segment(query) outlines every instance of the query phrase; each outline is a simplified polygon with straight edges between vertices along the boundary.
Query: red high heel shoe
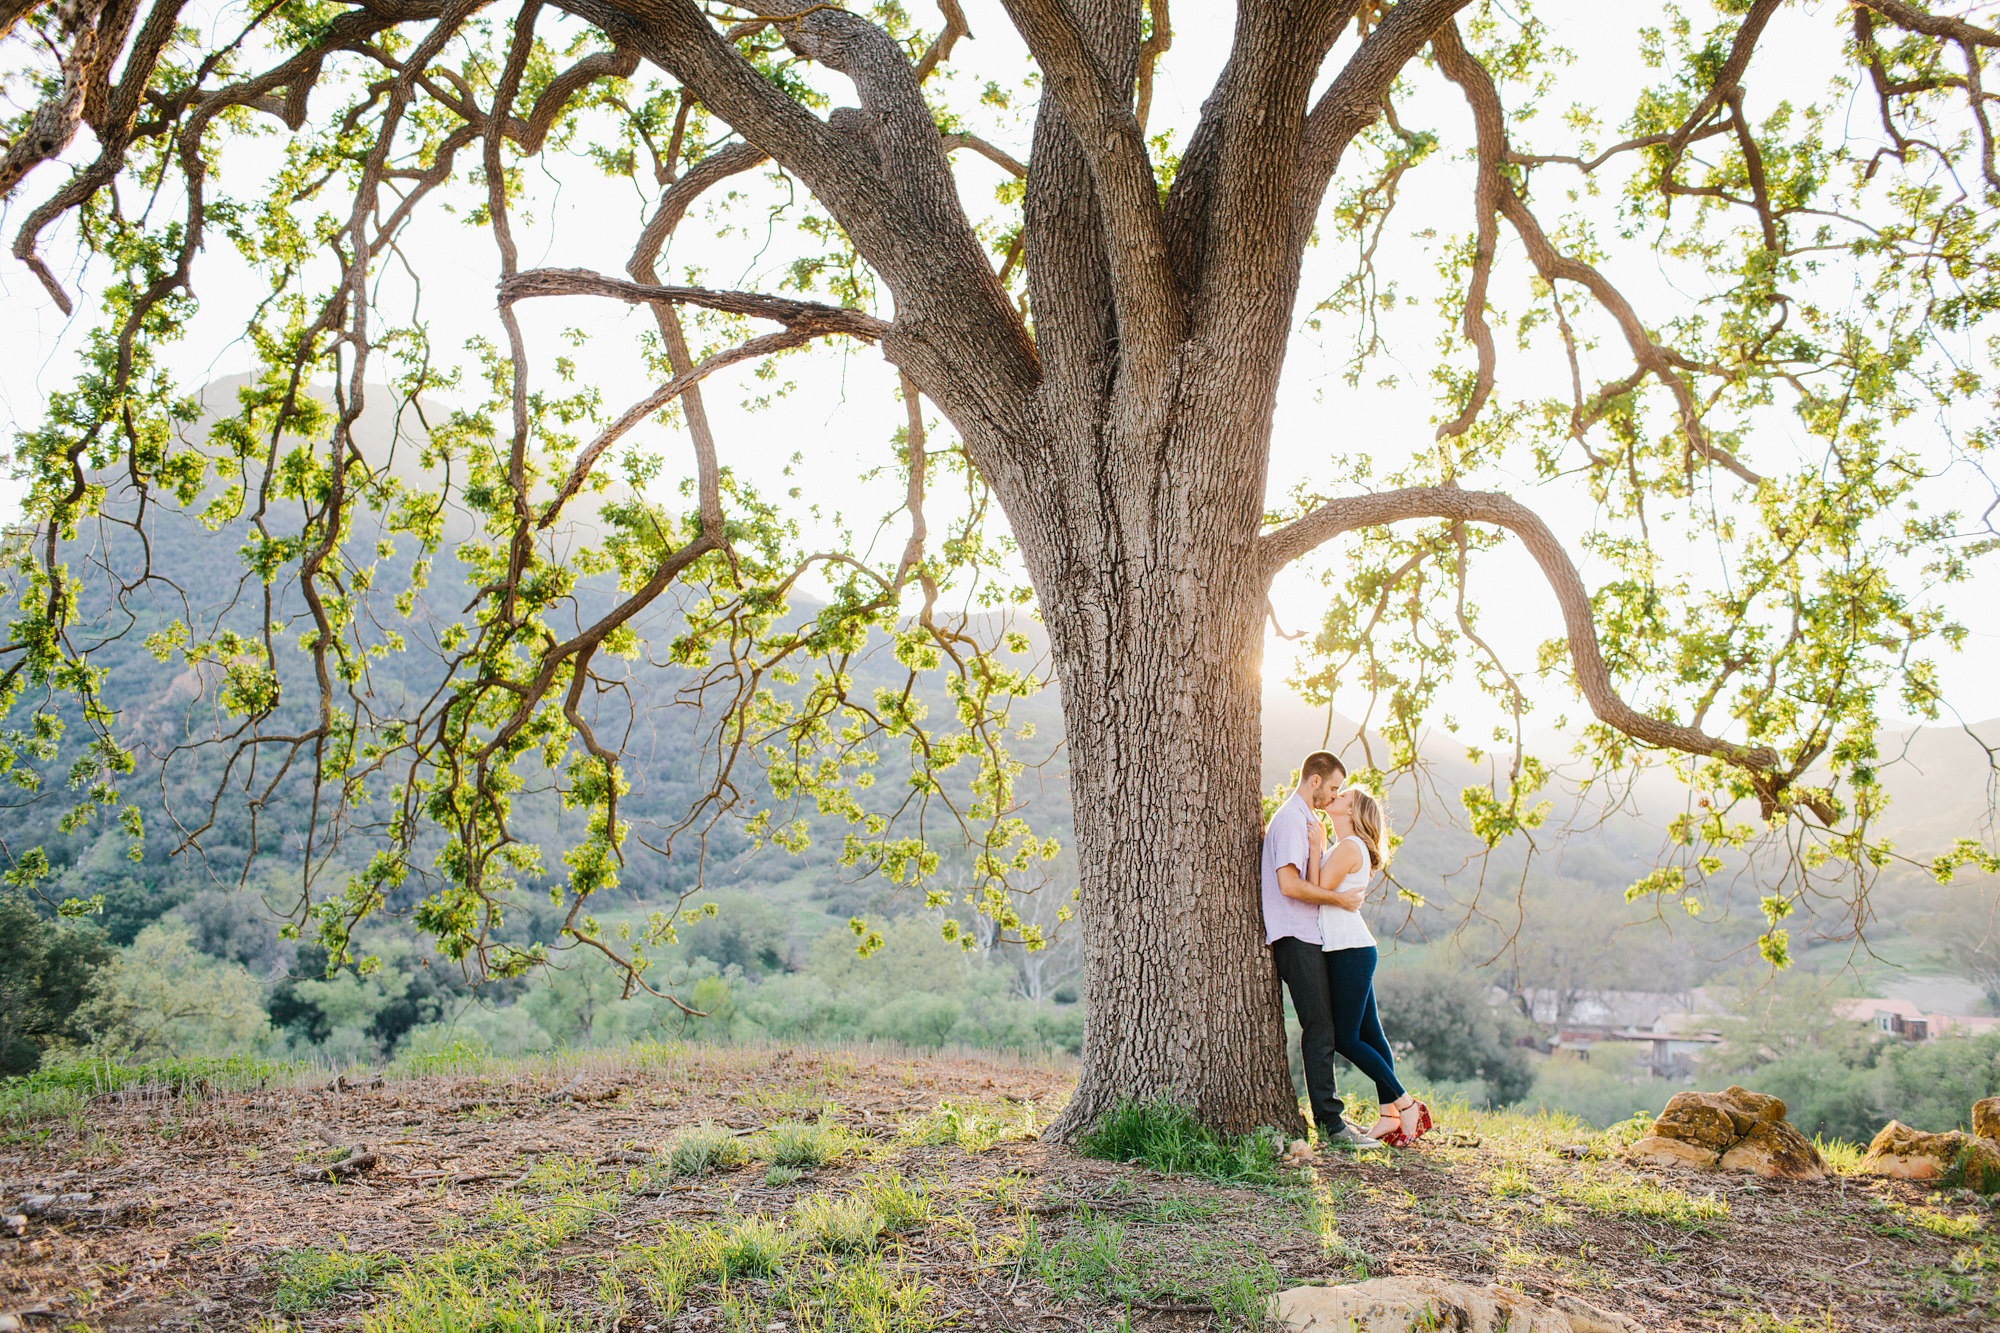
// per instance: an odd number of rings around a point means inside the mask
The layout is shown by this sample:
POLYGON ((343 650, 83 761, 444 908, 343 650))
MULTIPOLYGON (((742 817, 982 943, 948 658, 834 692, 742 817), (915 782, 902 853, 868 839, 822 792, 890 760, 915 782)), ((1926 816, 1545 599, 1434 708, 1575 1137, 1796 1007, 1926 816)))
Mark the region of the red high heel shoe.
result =
MULTIPOLYGON (((1393 1113, 1397 1122, 1396 1128, 1384 1132, 1377 1137, 1377 1141, 1391 1147, 1412 1147, 1434 1126, 1427 1104, 1413 1098, 1410 1105, 1393 1113), (1414 1125, 1409 1117, 1411 1112, 1415 1112, 1414 1125)), ((1385 1107, 1382 1114, 1386 1118, 1392 1113, 1385 1107)))

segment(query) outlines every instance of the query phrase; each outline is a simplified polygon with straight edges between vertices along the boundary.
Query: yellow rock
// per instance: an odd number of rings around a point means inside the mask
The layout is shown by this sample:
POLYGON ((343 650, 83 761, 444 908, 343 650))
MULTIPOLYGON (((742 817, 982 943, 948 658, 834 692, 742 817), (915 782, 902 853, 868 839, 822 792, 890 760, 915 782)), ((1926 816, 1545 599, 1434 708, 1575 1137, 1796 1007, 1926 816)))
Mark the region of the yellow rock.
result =
POLYGON ((1656 1134, 1637 1140, 1626 1151, 1627 1158, 1635 1164, 1708 1170, 1717 1167, 1721 1153, 1705 1146, 1656 1134))
POLYGON ((1776 1097, 1733 1086, 1720 1093, 1685 1091, 1671 1097, 1648 1135, 1632 1145, 1625 1154, 1634 1164, 1752 1172, 1769 1177, 1816 1179, 1824 1176, 1825 1165, 1814 1145, 1785 1121, 1786 1103, 1776 1097))
POLYGON ((1825 1175, 1824 1163, 1815 1145, 1782 1119, 1757 1121, 1741 1140, 1723 1153, 1718 1164, 1724 1170, 1753 1172, 1769 1178, 1820 1179, 1825 1175))
POLYGON ((1431 1278, 1404 1277, 1375 1279, 1354 1285, 1297 1288, 1278 1293, 1271 1301, 1269 1317, 1297 1333, 1422 1333, 1426 1330, 1448 1329, 1455 1333, 1644 1333, 1633 1320, 1565 1296, 1552 1306, 1505 1288, 1469 1286, 1431 1278))
POLYGON ((1975 1102, 1971 1109, 1971 1122, 1975 1134, 1988 1140, 2000 1141, 2000 1097, 1988 1097, 1975 1102))
POLYGON ((1688 1091, 1674 1094, 1653 1126, 1652 1135, 1707 1148, 1718 1154, 1730 1147, 1755 1122, 1755 1117, 1746 1111, 1735 1107, 1721 1094, 1688 1091))
POLYGON ((1863 1173, 1913 1180, 1928 1180, 1942 1177, 1953 1168, 1969 1137, 1958 1130, 1932 1135, 1892 1120, 1871 1142, 1859 1169, 1863 1173))
POLYGON ((1749 1091, 1739 1086, 1732 1085, 1721 1095, 1735 1106, 1763 1121, 1780 1122, 1785 1119, 1787 1112, 1786 1104, 1776 1096, 1749 1091))

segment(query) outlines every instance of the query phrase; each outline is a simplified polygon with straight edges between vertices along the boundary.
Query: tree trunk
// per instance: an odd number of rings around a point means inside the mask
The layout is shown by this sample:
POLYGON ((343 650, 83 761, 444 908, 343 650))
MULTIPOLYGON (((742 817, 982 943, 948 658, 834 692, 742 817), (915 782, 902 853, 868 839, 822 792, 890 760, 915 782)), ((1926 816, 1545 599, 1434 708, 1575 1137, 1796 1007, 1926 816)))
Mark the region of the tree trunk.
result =
POLYGON ((1191 357, 1169 400, 1110 430, 1094 425, 1116 410, 1100 398, 1089 412, 1065 413, 1052 429, 1045 485, 1015 499, 1009 513, 1040 594, 1066 719, 1089 1005, 1081 1081, 1054 1133, 1073 1139, 1122 1098, 1167 1094, 1183 1100, 1212 1128, 1239 1133, 1258 1125, 1303 1129, 1288 1071, 1278 984, 1264 938, 1258 882, 1262 623, 1265 591, 1253 545, 1262 498, 1268 410, 1213 391, 1230 368, 1191 357))

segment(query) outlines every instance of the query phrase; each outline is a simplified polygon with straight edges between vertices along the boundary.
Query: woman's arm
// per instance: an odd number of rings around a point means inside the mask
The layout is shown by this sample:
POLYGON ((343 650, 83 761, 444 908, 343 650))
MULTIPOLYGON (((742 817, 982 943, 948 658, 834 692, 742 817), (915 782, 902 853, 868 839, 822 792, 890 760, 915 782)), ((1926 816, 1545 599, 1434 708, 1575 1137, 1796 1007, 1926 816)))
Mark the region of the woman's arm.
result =
POLYGON ((1344 839, 1323 857, 1316 887, 1327 896, 1316 901, 1357 912, 1366 896, 1366 886, 1343 892, 1336 889, 1348 876, 1368 866, 1367 853, 1361 845, 1350 839, 1344 839))
POLYGON ((1364 867, 1366 856, 1364 849, 1352 840, 1344 840, 1320 858, 1321 862, 1314 877, 1315 886, 1332 892, 1347 876, 1364 867))

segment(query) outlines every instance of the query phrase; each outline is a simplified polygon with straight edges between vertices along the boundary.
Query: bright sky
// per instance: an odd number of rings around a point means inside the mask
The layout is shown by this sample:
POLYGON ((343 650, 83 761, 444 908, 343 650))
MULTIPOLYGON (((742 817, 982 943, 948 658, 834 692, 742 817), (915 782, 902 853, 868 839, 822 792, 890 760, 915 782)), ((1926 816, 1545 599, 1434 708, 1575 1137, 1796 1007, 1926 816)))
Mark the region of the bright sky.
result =
MULTIPOLYGON (((1349 390, 1339 375, 1351 329, 1330 322, 1319 335, 1303 329, 1303 318, 1352 265, 1349 242, 1330 240, 1310 253, 1275 434, 1271 472, 1274 503, 1301 479, 1327 491, 1362 487, 1330 473, 1330 454, 1372 454, 1377 475, 1391 470, 1432 432, 1428 377, 1439 331, 1434 247, 1470 227, 1471 163, 1441 154, 1407 180, 1400 222, 1384 244, 1383 265, 1419 303, 1387 319, 1394 356, 1370 372, 1398 382, 1349 390), (1434 242, 1410 233, 1427 227, 1440 233, 1434 242)), ((761 412, 740 404, 771 389, 743 366, 710 380, 708 399, 727 460, 777 494, 790 485, 863 531, 898 502, 893 489, 861 487, 856 473, 890 459, 885 445, 902 421, 890 370, 873 349, 825 350, 779 364, 798 389, 761 412), (775 474, 795 451, 805 456, 790 483, 775 474)), ((531 167, 521 266, 583 267, 620 275, 648 201, 626 181, 607 179, 576 153, 561 177, 531 167)), ((66 321, 22 265, 0 258, 0 412, 11 433, 38 420, 47 395, 70 383, 92 310, 66 321)), ((1602 109, 1607 143, 1628 111, 1634 88, 1660 77, 1640 64, 1632 34, 1646 12, 1640 7, 1562 0, 1537 6, 1561 43, 1586 54, 1545 99, 1547 148, 1561 143, 1556 117, 1572 102, 1602 109)), ((438 213, 412 233, 403 250, 423 280, 420 310, 441 355, 450 355, 474 332, 500 337, 491 299, 498 265, 487 234, 438 213)), ((613 416, 653 386, 632 349, 651 317, 619 304, 579 299, 524 306, 539 368, 576 354, 613 416), (578 355, 560 337, 572 325, 593 335, 588 352, 578 355)), ((1025 157, 1034 94, 1019 92, 1024 56, 996 0, 966 3, 975 39, 958 47, 955 98, 979 132, 1025 157), (976 106, 972 99, 989 76, 1018 90, 1013 114, 976 106)), ((775 290, 794 251, 792 225, 748 210, 707 225, 699 213, 684 224, 669 262, 713 286, 775 290)), ((194 327, 168 357, 189 386, 251 368, 239 321, 258 290, 224 238, 214 236, 196 271, 202 305, 194 327)), ((1159 73, 1151 128, 1183 144, 1227 50, 1231 6, 1182 4, 1175 7, 1175 42, 1159 73)), ((1482 630, 1518 672, 1560 622, 1535 565, 1515 546, 1489 556, 1475 575, 1474 597, 1486 609, 1482 630)), ((1979 582, 1946 593, 1950 610, 1973 630, 1966 652, 1940 658, 1946 692, 1968 720, 2000 715, 2000 577, 1989 567, 1979 582)), ((1824 5, 1785 34, 1782 68, 1751 67, 1750 113, 1763 115, 1782 95, 1805 101, 1822 92, 1818 85, 1782 86, 1789 73, 1814 77, 1830 67, 1838 5, 1824 5)), ((1609 270, 1654 324, 1688 299, 1688 276, 1631 250, 1616 253, 1609 270)), ((1272 600, 1285 630, 1315 630, 1327 596, 1312 566, 1283 575, 1272 600)), ((1450 144, 1469 141, 1465 108, 1451 97, 1417 96, 1400 107, 1405 125, 1436 127, 1450 144)), ((1520 477, 1517 493, 1566 534, 1591 523, 1588 505, 1520 477)), ((42 252, 75 291, 92 292, 103 271, 81 268, 73 228, 47 235, 42 252)), ((251 196, 276 155, 276 137, 224 165, 219 187, 251 196)), ((992 191, 1002 175, 972 153, 959 154, 964 196, 974 218, 993 212, 992 191)), ((1563 366, 1503 366, 1502 398, 1539 392, 1563 366)), ((1754 444, 1759 457, 1777 458, 1803 443, 1790 417, 1774 415, 1754 444)), ((8 237, 57 179, 45 169, 0 217, 8 237)), ((648 424, 634 435, 683 468, 685 444, 675 431, 648 424)), ((1470 720, 1492 712, 1470 685, 1447 694, 1443 708, 1470 720)), ((1518 246, 1504 247, 1517 279, 1495 296, 1506 311, 1522 310, 1518 246)), ((398 265, 383 272, 385 300, 407 299, 412 284, 398 265)), ((1585 374, 1614 379, 1628 368, 1611 345, 1585 374)), ((1283 676, 1295 645, 1272 639, 1265 674, 1283 676)), ((838 77, 812 70, 838 104, 854 98, 838 77)), ((1342 690, 1335 703, 1353 715, 1366 706, 1359 690, 1342 690)), ((232 33, 242 8, 218 8, 214 29, 232 33)), ((0 68, 21 64, 19 38, 0 48, 0 68)), ((1551 697, 1540 718, 1580 711, 1571 701, 1551 697)), ((1872 112, 1848 109, 1856 133, 1874 132, 1872 112)), ((81 162, 94 150, 86 131, 68 157, 81 162)), ((757 175, 741 188, 774 197, 757 175)), ((1697 29, 1712 20, 1694 6, 1697 29)))

